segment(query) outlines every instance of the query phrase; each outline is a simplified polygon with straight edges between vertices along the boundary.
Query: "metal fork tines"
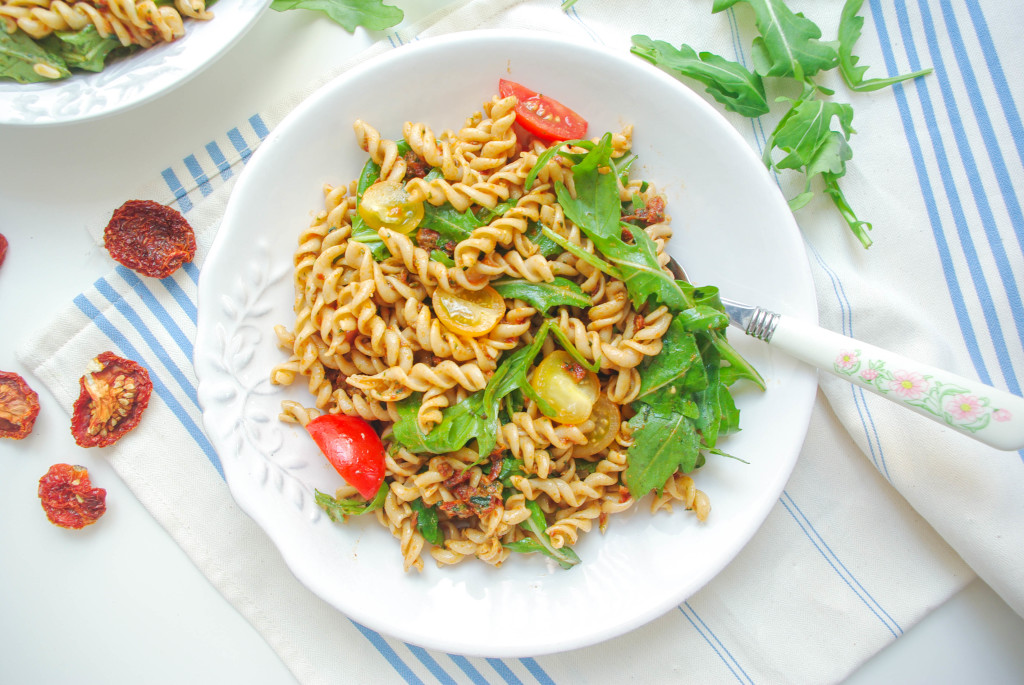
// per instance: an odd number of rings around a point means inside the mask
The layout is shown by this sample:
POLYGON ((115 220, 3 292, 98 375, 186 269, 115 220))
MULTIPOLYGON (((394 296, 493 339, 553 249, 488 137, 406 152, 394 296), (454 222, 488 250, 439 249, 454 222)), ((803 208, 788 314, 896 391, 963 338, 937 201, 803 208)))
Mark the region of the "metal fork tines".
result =
POLYGON ((770 341, 779 320, 779 315, 763 308, 746 305, 726 298, 719 297, 732 323, 742 329, 745 333, 766 343, 770 341))

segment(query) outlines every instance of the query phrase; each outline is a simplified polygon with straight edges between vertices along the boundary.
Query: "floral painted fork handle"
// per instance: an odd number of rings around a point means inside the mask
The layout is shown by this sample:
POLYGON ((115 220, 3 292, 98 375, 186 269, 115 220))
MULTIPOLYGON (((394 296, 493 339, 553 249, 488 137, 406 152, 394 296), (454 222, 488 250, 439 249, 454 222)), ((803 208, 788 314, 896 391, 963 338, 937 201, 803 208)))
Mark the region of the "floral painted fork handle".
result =
POLYGON ((805 362, 825 370, 989 445, 1004 450, 1024 449, 1024 399, 1005 391, 912 360, 902 356, 799 320, 721 298, 732 323, 751 335, 805 362))

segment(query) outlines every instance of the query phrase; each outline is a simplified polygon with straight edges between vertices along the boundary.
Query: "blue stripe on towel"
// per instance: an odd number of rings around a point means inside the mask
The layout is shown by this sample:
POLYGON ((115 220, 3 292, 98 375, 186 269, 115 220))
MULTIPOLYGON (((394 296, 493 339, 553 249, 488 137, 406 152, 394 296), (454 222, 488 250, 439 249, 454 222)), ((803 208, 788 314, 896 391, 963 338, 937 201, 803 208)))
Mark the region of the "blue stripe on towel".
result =
MULTIPOLYGON (((985 235, 998 271, 1003 282, 1020 339, 1024 342, 1024 307, 990 203, 987 189, 982 183, 974 153, 964 131, 964 124, 952 85, 951 78, 943 62, 941 46, 929 11, 922 6, 924 28, 929 52, 935 63, 935 72, 954 134, 954 138, 977 209, 980 226, 985 235)), ((1012 223, 1019 226, 1023 223, 1019 203, 1007 177, 1006 168, 994 137, 991 123, 967 55, 956 56, 962 77, 960 81, 967 92, 981 135, 986 147, 1012 223)), ((946 16, 946 23, 954 54, 965 49, 954 16, 946 16)), ((1001 343, 1003 334, 998 322, 998 314, 992 306, 990 329, 995 323, 1001 343)), ((999 356, 1005 358, 1004 373, 1014 376, 1008 352, 999 356)), ((986 292, 979 291, 982 301, 991 307, 991 298, 987 296, 988 284, 985 280, 986 292)), ((981 268, 979 263, 976 267, 981 274, 981 268)))
MULTIPOLYGON (((161 284, 167 291, 194 325, 197 324, 197 309, 196 305, 193 301, 185 292, 173 276, 160 280, 161 284)), ((191 273, 186 272, 191 278, 191 273)))
POLYGON ((405 681, 411 685, 423 685, 423 681, 415 674, 381 635, 357 622, 353 621, 351 622, 391 665, 395 670, 405 681))
MULTIPOLYGON (((981 353, 977 338, 966 309, 964 296, 952 261, 951 250, 946 238, 935 193, 923 154, 923 147, 917 135, 917 129, 910 110, 905 88, 902 84, 893 85, 893 91, 918 179, 933 235, 954 310, 967 351, 982 382, 991 384, 991 379, 981 353)), ((901 73, 896 63, 893 44, 890 39, 880 0, 871 0, 872 13, 888 74, 893 75, 901 73)), ((927 111, 931 109, 928 101, 926 79, 915 84, 923 108, 927 111)), ((941 137, 935 136, 933 142, 936 152, 940 159, 946 159, 941 137)), ((912 57, 912 64, 920 64, 915 52, 912 57)), ((908 44, 908 52, 912 49, 908 44)))
POLYGON ((677 607, 691 625, 721 659, 723 663, 730 671, 737 681, 745 685, 752 685, 754 681, 750 677, 740 665, 732 654, 710 628, 699 616, 688 601, 677 607))
POLYGON ((549 676, 535 659, 531 657, 526 657, 519 660, 541 685, 555 685, 553 679, 549 676))
POLYGON ((233 174, 230 164, 217 143, 211 140, 205 147, 206 150, 217 169, 222 179, 227 180, 231 178, 233 174))
MULTIPOLYGON (((141 279, 135 273, 123 266, 119 266, 115 271, 133 290, 144 304, 156 317, 163 327, 176 343, 189 361, 193 358, 193 346, 192 342, 141 279)), ((172 277, 168 277, 160 282, 169 282, 177 286, 172 277)), ((168 363, 174 364, 169 359, 168 363)))
POLYGON ((178 203, 180 210, 183 214, 189 212, 193 207, 192 201, 188 198, 187 193, 174 171, 169 167, 160 172, 162 177, 174 196, 178 203))
POLYGON ((115 326, 83 295, 79 295, 74 300, 75 305, 118 347, 123 355, 137 362, 148 370, 156 392, 200 447, 220 476, 224 478, 223 468, 216 452, 203 432, 164 383, 160 375, 119 329, 115 326))
POLYGON ((454 685, 457 683, 426 650, 414 645, 408 644, 406 645, 413 654, 434 676, 443 685, 454 685))
POLYGON ((454 654, 448 654, 451 659, 471 680, 476 685, 487 685, 488 681, 486 679, 466 657, 454 654))
POLYGON ((101 278, 94 284, 98 291, 117 309, 154 353, 197 409, 199 406, 196 389, 170 356, 139 314, 118 294, 106 279, 101 278))
POLYGON ((904 632, 899 625, 841 561, 831 548, 819 534, 807 516, 806 517, 788 493, 784 490, 780 502, 802 530, 813 545, 825 559, 829 565, 833 567, 843 580, 865 605, 882 623, 895 638, 904 632))
MULTIPOLYGON (((978 0, 966 0, 965 4, 971 17, 980 46, 993 81, 995 93, 998 97, 1021 163, 1024 166, 1024 125, 1008 84, 999 56, 978 0)), ((1024 228, 1018 226, 1018 238, 1020 239, 1024 228)))
POLYGON ((269 134, 269 129, 259 114, 254 114, 248 120, 253 129, 260 141, 264 140, 269 134))
POLYGON ((205 197, 209 196, 213 191, 212 187, 206 174, 195 155, 191 154, 183 159, 184 165, 197 183, 201 193, 205 197))
POLYGON ((500 659, 494 658, 487 658, 486 660, 500 677, 509 685, 522 685, 522 681, 514 674, 506 663, 500 659))
POLYGON ((240 155, 243 163, 247 162, 252 153, 247 143, 237 127, 231 129, 227 134, 229 140, 240 155))

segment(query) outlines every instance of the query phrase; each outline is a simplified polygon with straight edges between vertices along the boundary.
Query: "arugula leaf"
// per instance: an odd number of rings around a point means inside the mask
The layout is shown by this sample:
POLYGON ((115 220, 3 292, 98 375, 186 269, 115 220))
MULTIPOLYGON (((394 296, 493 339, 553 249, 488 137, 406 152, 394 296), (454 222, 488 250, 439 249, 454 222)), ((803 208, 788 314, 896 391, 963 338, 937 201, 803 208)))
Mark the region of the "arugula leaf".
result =
MULTIPOLYGON (((351 225, 352 229, 351 236, 352 240, 366 244, 370 249, 375 260, 379 262, 392 256, 376 230, 367 225, 357 211, 353 217, 351 225)), ((363 193, 380 178, 380 167, 372 158, 367 160, 357 181, 357 192, 356 207, 358 208, 363 193)))
POLYGON ((56 48, 68 67, 98 72, 104 68, 106 59, 109 53, 122 47, 120 41, 113 37, 102 38, 92 23, 77 31, 56 31, 51 35, 57 39, 56 48))
POLYGON ((682 320, 678 317, 674 317, 662 339, 662 349, 660 354, 651 358, 649 363, 640 372, 641 386, 636 400, 641 400, 665 387, 673 387, 683 391, 691 391, 706 387, 707 378, 694 334, 686 330, 682 320))
POLYGON ((754 9, 756 26, 761 35, 753 40, 752 55, 756 71, 763 76, 792 77, 800 82, 820 71, 834 68, 839 61, 835 42, 820 42, 821 30, 816 24, 802 15, 793 13, 782 0, 715 0, 711 12, 716 13, 729 8, 740 2, 746 2, 754 9))
POLYGON ((846 172, 846 162, 851 159, 853 153, 847 141, 854 131, 852 126, 853 110, 849 104, 811 99, 809 89, 801 98, 795 101, 770 135, 764 150, 765 163, 771 168, 803 171, 805 178, 805 190, 789 201, 791 209, 796 210, 805 205, 813 195, 811 184, 815 176, 822 175, 825 182, 825 190, 841 213, 853 233, 866 249, 873 243, 867 233, 871 225, 858 219, 838 187, 838 181, 846 172), (772 154, 777 149, 787 154, 780 160, 774 162, 772 154), (833 121, 839 121, 839 130, 833 128, 833 121))
POLYGON ((525 504, 531 513, 530 517, 518 524, 525 530, 535 536, 511 543, 503 543, 503 546, 513 551, 525 553, 540 553, 553 559, 564 569, 568 569, 580 563, 580 557, 569 547, 555 548, 552 543, 550 537, 546 532, 547 522, 543 511, 538 503, 527 499, 525 504))
MULTIPOLYGON (((610 166, 611 152, 611 133, 606 133, 595 147, 579 162, 572 167, 576 196, 574 197, 562 183, 556 183, 556 195, 566 214, 593 242, 595 246, 616 269, 618 277, 624 282, 634 305, 639 307, 651 296, 676 311, 685 308, 686 302, 676 282, 663 271, 658 261, 655 242, 642 230, 632 231, 634 244, 626 244, 621 237, 621 208, 615 175, 606 172, 610 166)), ((551 231, 545 231, 545 235, 554 239, 551 231)))
POLYGON ((448 254, 440 250, 434 249, 428 254, 431 260, 444 264, 446 267, 451 268, 455 267, 455 262, 448 254))
POLYGON ((71 74, 60 55, 46 50, 24 32, 20 31, 8 33, 0 27, 0 77, 10 79, 22 83, 45 82, 53 80, 39 75, 33 68, 35 64, 43 64, 56 70, 59 74, 58 78, 67 78, 71 74))
POLYGON ((873 243, 869 236, 871 224, 858 218, 838 185, 853 154, 849 142, 853 109, 848 105, 818 102, 815 98, 834 92, 812 81, 814 74, 838 67, 842 77, 852 91, 870 91, 929 74, 930 68, 891 78, 864 79, 867 67, 859 65, 853 49, 865 21, 858 15, 864 0, 846 0, 842 9, 836 41, 822 41, 819 27, 802 14, 792 12, 783 0, 713 0, 712 13, 718 13, 744 1, 752 7, 759 35, 752 42, 755 71, 748 80, 744 66, 704 53, 698 53, 684 45, 677 51, 667 44, 641 36, 634 36, 634 53, 682 76, 701 80, 713 96, 728 109, 751 117, 763 114, 757 106, 746 109, 747 100, 754 97, 758 77, 773 76, 793 79, 804 91, 783 116, 765 147, 764 162, 774 170, 790 169, 804 172, 806 181, 804 190, 788 201, 794 211, 806 205, 813 197, 812 180, 820 175, 826 193, 865 249, 873 243), (778 162, 772 162, 772 154, 777 148, 788 154, 778 162), (833 119, 839 119, 839 129, 832 128, 833 119))
POLYGON ((690 46, 683 44, 677 49, 665 41, 654 40, 644 35, 633 35, 631 52, 664 69, 670 70, 703 83, 706 87, 706 92, 727 109, 748 117, 757 117, 770 111, 761 77, 736 62, 727 60, 710 52, 697 52, 690 46))
POLYGON ((443 546, 445 538, 443 533, 439 527, 439 515, 436 505, 429 507, 423 503, 422 498, 418 498, 409 502, 410 506, 416 515, 416 521, 417 529, 427 542, 439 547, 443 546))
POLYGON ((591 298, 574 282, 562 277, 557 277, 551 282, 534 283, 524 279, 504 278, 493 281, 489 284, 504 298, 524 300, 537 310, 546 315, 550 308, 565 305, 577 307, 588 307, 592 305, 591 298))
POLYGON ((498 428, 496 417, 493 422, 484 410, 482 390, 467 397, 464 401, 442 411, 442 421, 434 426, 430 432, 425 434, 420 430, 417 415, 422 399, 422 393, 414 393, 394 405, 399 418, 393 425, 393 436, 396 441, 414 453, 425 453, 442 454, 460 449, 473 439, 477 438, 482 456, 487 456, 494 443, 498 428), (490 437, 490 448, 484 451, 488 437, 490 437))
POLYGON ((701 464, 700 441, 694 422, 682 399, 672 386, 659 389, 648 401, 632 404, 637 413, 628 421, 633 430, 633 443, 629 450, 629 464, 623 475, 623 481, 635 498, 639 498, 654 490, 660 492, 666 481, 678 470, 689 472, 701 464))
POLYGON ((541 170, 543 170, 551 159, 558 154, 562 153, 565 148, 572 146, 579 146, 581 145, 591 147, 593 144, 589 141, 574 139, 555 143, 538 156, 536 161, 524 181, 524 192, 528 192, 532 187, 541 170))
POLYGON ((547 259, 562 252, 562 248, 559 244, 547 237, 544 233, 544 226, 538 222, 531 222, 524 236, 538 247, 539 253, 547 259))
POLYGON ((864 0, 847 0, 842 11, 838 31, 838 40, 839 70, 849 88, 858 92, 874 91, 904 81, 927 75, 932 72, 931 68, 892 77, 864 79, 864 75, 867 70, 867 66, 856 66, 860 58, 852 54, 853 47, 860 36, 865 19, 858 15, 864 0))
POLYGON ((474 229, 485 225, 470 209, 460 213, 449 202, 437 207, 424 202, 424 216, 419 225, 420 228, 434 230, 447 241, 459 242, 469 237, 474 229))
POLYGON ((328 515, 331 520, 337 522, 343 522, 346 516, 360 515, 374 511, 383 507, 389 488, 388 484, 383 482, 372 500, 366 501, 359 497, 339 499, 315 489, 314 500, 328 515))
POLYGON ((351 33, 360 25, 370 30, 383 30, 399 24, 405 16, 400 8, 390 5, 386 5, 380 0, 272 0, 271 9, 278 11, 297 9, 320 11, 351 33))

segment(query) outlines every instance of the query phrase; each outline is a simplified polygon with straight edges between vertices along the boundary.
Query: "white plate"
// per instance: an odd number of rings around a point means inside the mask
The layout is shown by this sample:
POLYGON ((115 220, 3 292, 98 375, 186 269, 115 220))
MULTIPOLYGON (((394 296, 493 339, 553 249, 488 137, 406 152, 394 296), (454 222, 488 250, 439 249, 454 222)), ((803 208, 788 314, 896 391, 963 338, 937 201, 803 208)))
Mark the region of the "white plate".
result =
POLYGON ((323 205, 322 184, 341 184, 357 176, 366 156, 357 146, 350 122, 361 117, 390 137, 400 137, 404 120, 425 121, 438 130, 457 127, 496 92, 498 77, 508 77, 559 99, 591 121, 590 135, 635 124, 636 175, 665 190, 676 233, 671 246, 697 282, 720 284, 727 293, 816 321, 813 286, 801 238, 787 205, 758 158, 716 110, 688 88, 639 59, 537 33, 467 32, 411 44, 357 67, 319 90, 288 116, 261 145, 237 183, 199 282, 199 323, 195 360, 205 427, 220 456, 236 502, 266 530, 297 577, 314 592, 361 624, 418 645, 471 655, 500 656, 535 655, 589 645, 635 628, 676 606, 715 576, 750 539, 779 497, 803 442, 816 387, 816 373, 735 332, 732 337, 765 376, 769 390, 739 392, 743 431, 722 446, 750 463, 714 457, 697 475, 698 486, 710 495, 713 511, 703 526, 688 512, 650 515, 643 505, 611 519, 606 535, 593 530, 575 546, 584 563, 566 572, 538 555, 516 555, 498 570, 475 560, 440 569, 427 556, 423 574, 403 572, 398 541, 369 517, 342 526, 329 521, 312 502, 313 488, 331 492, 341 482, 302 429, 276 421, 280 401, 286 397, 313 404, 303 382, 282 390, 266 381, 271 367, 286 358, 275 342, 274 324, 293 325, 292 257, 299 234, 323 205))
POLYGON ((53 82, 22 84, 7 80, 0 80, 0 124, 29 125, 62 124, 87 120, 115 113, 143 103, 180 85, 209 65, 244 35, 270 4, 270 0, 221 0, 210 7, 215 16, 212 20, 202 21, 185 18, 185 36, 175 42, 159 44, 126 57, 110 61, 104 70, 96 73, 76 72, 69 78, 53 82))

